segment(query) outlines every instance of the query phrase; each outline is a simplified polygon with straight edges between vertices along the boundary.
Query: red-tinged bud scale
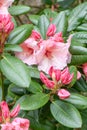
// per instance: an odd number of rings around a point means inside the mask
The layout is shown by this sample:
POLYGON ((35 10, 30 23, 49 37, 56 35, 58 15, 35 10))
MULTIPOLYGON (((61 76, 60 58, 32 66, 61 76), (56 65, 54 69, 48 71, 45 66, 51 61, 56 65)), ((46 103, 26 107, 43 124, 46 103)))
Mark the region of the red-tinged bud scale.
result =
POLYGON ((44 74, 44 73, 41 72, 40 74, 40 78, 43 83, 45 84, 48 89, 53 89, 54 87, 54 82, 48 79, 44 74))

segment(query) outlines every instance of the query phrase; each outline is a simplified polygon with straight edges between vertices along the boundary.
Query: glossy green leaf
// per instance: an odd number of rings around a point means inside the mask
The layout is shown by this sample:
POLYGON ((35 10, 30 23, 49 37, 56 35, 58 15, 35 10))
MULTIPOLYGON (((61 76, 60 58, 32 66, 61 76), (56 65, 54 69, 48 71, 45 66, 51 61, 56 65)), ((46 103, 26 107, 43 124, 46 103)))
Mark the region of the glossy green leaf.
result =
POLYGON ((82 24, 76 28, 76 30, 81 31, 87 31, 87 23, 84 23, 82 24))
POLYGON ((30 81, 30 77, 29 72, 26 65, 20 60, 15 57, 8 55, 2 57, 4 58, 1 60, 1 70, 3 73, 5 77, 6 75, 6 78, 10 80, 12 82, 18 86, 23 87, 29 87, 30 81))
POLYGON ((43 90, 41 86, 37 81, 33 80, 32 79, 28 90, 33 93, 42 92, 43 90))
POLYGON ((87 108, 87 97, 83 96, 79 94, 73 93, 71 93, 69 98, 68 98, 64 100, 74 105, 78 108, 80 109, 84 109, 87 108))
POLYGON ((72 41, 72 46, 74 41, 75 42, 76 42, 80 45, 84 43, 87 43, 87 32, 77 32, 73 34, 72 41))
POLYGON ((86 16, 87 12, 87 2, 83 2, 85 3, 79 5, 72 10, 69 16, 68 21, 68 26, 69 24, 68 28, 68 31, 71 31, 75 29, 82 21, 85 16, 86 16))
POLYGON ((38 69, 36 67, 28 66, 29 73, 32 78, 36 78, 39 79, 40 77, 40 73, 38 69))
POLYGON ((10 44, 19 44, 26 40, 30 35, 33 28, 34 27, 30 24, 24 24, 26 25, 22 25, 14 29, 11 33, 9 37, 8 42, 10 44))
POLYGON ((12 83, 9 87, 9 91, 13 93, 14 94, 18 95, 19 96, 26 94, 26 89, 21 87, 19 87, 13 84, 12 83))
POLYGON ((18 6, 13 6, 9 8, 9 13, 12 15, 19 15, 27 13, 30 11, 30 7, 23 5, 16 5, 18 6))
POLYGON ((7 51, 11 51, 22 52, 22 48, 18 45, 13 44, 15 45, 10 44, 6 44, 4 50, 7 51))
POLYGON ((48 94, 40 93, 36 93, 38 94, 34 94, 30 96, 28 95, 24 95, 26 96, 20 97, 22 98, 18 100, 21 100, 23 102, 20 102, 20 106, 22 110, 34 110, 39 108, 45 105, 49 100, 49 95, 48 94), (23 101, 22 99, 23 98, 23 101))
POLYGON ((39 15, 29 15, 29 19, 33 24, 38 25, 39 15))
POLYGON ((87 48, 80 46, 71 46, 69 50, 71 54, 76 55, 87 55, 87 48))
POLYGON ((38 23, 38 27, 40 31, 43 38, 44 38, 45 40, 46 36, 47 29, 50 23, 49 22, 48 18, 44 15, 40 16, 38 23))
MULTIPOLYGON (((78 79, 76 83, 75 84, 75 88, 80 91, 86 93, 87 91, 87 83, 86 83, 84 78, 82 77, 81 77, 78 82, 78 79)), ((87 97, 87 94, 86 95, 87 97)))
POLYGON ((66 13, 63 11, 61 12, 60 12, 52 22, 52 23, 56 25, 57 29, 57 32, 62 32, 64 36, 66 33, 68 24, 67 19, 66 13))
POLYGON ((60 123, 65 126, 72 128, 78 128, 82 126, 82 122, 80 114, 78 110, 71 104, 63 102, 64 101, 56 100, 58 101, 54 101, 51 105, 50 107, 51 111, 52 114, 55 119, 60 123))
POLYGON ((69 64, 75 65, 79 65, 84 63, 87 62, 87 55, 72 55, 71 63, 69 64))

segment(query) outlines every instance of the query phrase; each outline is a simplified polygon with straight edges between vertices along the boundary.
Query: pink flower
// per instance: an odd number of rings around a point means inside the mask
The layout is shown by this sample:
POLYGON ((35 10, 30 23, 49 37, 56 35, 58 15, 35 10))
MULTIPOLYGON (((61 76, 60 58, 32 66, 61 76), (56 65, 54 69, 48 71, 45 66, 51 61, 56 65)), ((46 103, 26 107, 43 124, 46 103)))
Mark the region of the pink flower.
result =
POLYGON ((87 77, 87 63, 84 63, 82 66, 83 71, 86 77, 87 77))
POLYGON ((37 64, 36 57, 35 58, 35 53, 38 48, 37 43, 33 38, 30 38, 28 39, 23 43, 19 46, 24 50, 22 52, 18 52, 14 54, 25 63, 29 65, 37 64))
POLYGON ((19 118, 15 118, 12 123, 12 125, 13 125, 15 129, 13 130, 28 130, 30 125, 30 123, 28 119, 19 118))
POLYGON ((11 4, 15 1, 13 0, 0 0, 0 14, 9 14, 8 11, 8 7, 12 5, 11 4))
POLYGON ((53 40, 56 42, 64 42, 62 35, 62 32, 58 32, 60 33, 57 33, 52 37, 49 38, 53 40))
POLYGON ((12 123, 1 124, 1 130, 29 130, 30 123, 28 119, 19 118, 15 118, 12 122, 12 123))
POLYGON ((1 130, 15 130, 13 125, 11 123, 7 123, 5 124, 1 124, 1 130))
POLYGON ((48 79, 44 74, 45 73, 40 72, 40 77, 41 81, 45 84, 48 89, 53 89, 54 87, 54 82, 48 79))
POLYGON ((58 95, 60 99, 64 99, 69 98, 70 94, 67 90, 63 89, 59 89, 61 90, 58 90, 57 96, 58 95))
POLYGON ((31 37, 35 39, 36 40, 42 39, 41 38, 41 37, 40 33, 36 32, 38 31, 32 30, 32 32, 31 37))
MULTIPOLYGON (((68 51, 69 47, 67 44, 66 42, 66 44, 64 43, 56 42, 50 39, 43 41, 42 42, 40 45, 40 46, 44 46, 44 52, 42 56, 42 60, 40 61, 38 65, 38 69, 41 71, 45 71, 43 72, 48 73, 51 66, 52 66, 56 69, 60 69, 61 70, 65 67, 66 67, 68 62, 69 50, 68 51)), ((39 54, 37 58, 38 60, 39 58, 39 54)))
POLYGON ((68 67, 64 69, 61 73, 61 80, 62 84, 67 85, 68 84, 72 81, 74 74, 70 74, 68 67))
POLYGON ((51 76, 54 81, 56 81, 54 80, 59 81, 61 76, 61 71, 58 69, 54 69, 53 66, 52 66, 49 71, 50 78, 51 76))
POLYGON ((11 7, 11 4, 15 1, 13 0, 0 0, 0 7, 7 7, 7 9, 10 5, 11 7))
POLYGON ((56 26, 54 24, 50 24, 47 31, 46 35, 49 36, 53 36, 55 34, 56 30, 56 26))

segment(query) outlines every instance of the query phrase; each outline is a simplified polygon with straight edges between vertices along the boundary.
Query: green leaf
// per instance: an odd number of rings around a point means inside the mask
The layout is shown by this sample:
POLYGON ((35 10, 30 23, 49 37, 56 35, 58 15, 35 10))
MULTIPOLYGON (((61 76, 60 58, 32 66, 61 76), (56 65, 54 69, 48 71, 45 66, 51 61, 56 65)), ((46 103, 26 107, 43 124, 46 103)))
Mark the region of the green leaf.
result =
POLYGON ((57 32, 62 32, 64 36, 66 34, 68 23, 66 14, 63 10, 62 12, 60 12, 52 22, 52 23, 56 25, 57 29, 57 32))
POLYGON ((18 45, 13 44, 15 45, 10 44, 6 44, 4 50, 7 51, 11 51, 22 52, 22 48, 18 45))
POLYGON ((8 40, 8 43, 13 44, 19 44, 26 40, 30 35, 33 28, 34 27, 30 24, 24 24, 26 25, 21 25, 21 26, 14 29, 11 33, 8 40))
POLYGON ((76 0, 57 0, 58 4, 62 7, 65 8, 70 7, 70 5, 76 0))
POLYGON ((38 69, 36 67, 28 66, 29 73, 32 78, 36 78, 39 79, 40 77, 40 73, 38 69))
POLYGON ((83 2, 85 3, 79 5, 72 10, 69 16, 68 21, 68 26, 69 24, 68 28, 68 31, 71 31, 75 29, 82 21, 85 16, 86 16, 87 12, 87 2, 83 2))
POLYGON ((69 50, 71 54, 76 55, 87 55, 87 48, 80 46, 71 46, 69 50))
POLYGON ((29 71, 28 70, 26 65, 20 60, 15 57, 8 55, 2 57, 4 58, 1 60, 1 70, 6 77, 8 79, 12 82, 18 86, 23 87, 29 87, 30 81, 29 71))
POLYGON ((77 42, 79 46, 80 45, 84 43, 87 43, 87 32, 77 32, 73 34, 72 40, 72 44, 73 46, 73 42, 77 42))
POLYGON ((29 15, 29 19, 33 24, 38 25, 39 15, 29 15))
POLYGON ((55 119, 60 123, 65 126, 72 128, 77 128, 81 127, 82 123, 81 117, 80 114, 76 108, 71 104, 63 102, 64 101, 56 100, 58 101, 54 101, 51 105, 50 107, 51 111, 52 114, 55 119))
POLYGON ((13 84, 12 83, 9 87, 9 91, 13 93, 14 94, 18 95, 19 96, 26 94, 26 89, 21 87, 19 87, 13 84))
POLYGON ((81 31, 87 31, 87 23, 84 23, 82 24, 76 28, 76 30, 81 31))
POLYGON ((83 123, 81 129, 82 130, 87 130, 87 109, 83 110, 85 111, 81 111, 81 114, 83 123))
POLYGON ((43 90, 41 86, 37 81, 31 80, 31 82, 28 90, 33 93, 42 92, 43 90))
POLYGON ((80 109, 84 109, 87 108, 87 97, 83 96, 79 94, 73 93, 71 93, 69 98, 65 99, 65 101, 66 101, 74 105, 76 105, 74 106, 80 109))
POLYGON ((43 13, 44 11, 44 14, 48 17, 49 21, 51 17, 53 20, 57 15, 58 13, 48 8, 44 9, 43 13))
POLYGON ((43 37, 45 40, 46 36, 47 29, 50 23, 49 22, 48 18, 44 15, 40 16, 38 23, 38 27, 41 32, 42 37, 43 37))
POLYGON ((20 98, 19 100, 21 100, 20 105, 21 109, 24 110, 34 110, 39 108, 45 105, 49 100, 49 95, 48 94, 40 93, 36 93, 38 94, 34 94, 30 96, 28 95, 26 95, 20 98), (23 100, 22 101, 22 99, 23 99, 23 100))
POLYGON ((9 13, 12 15, 19 15, 27 13, 30 11, 30 7, 23 5, 16 5, 18 6, 13 6, 9 8, 9 13))
MULTIPOLYGON (((81 77, 78 82, 78 79, 76 83, 75 84, 75 88, 80 91, 83 92, 87 93, 85 92, 87 92, 87 84, 84 78, 82 77, 81 77)), ((87 95, 87 94, 86 94, 86 95, 87 95)))
POLYGON ((87 62, 87 55, 72 55, 71 63, 69 64, 74 65, 80 65, 86 62, 87 62))
POLYGON ((70 65, 69 70, 72 75, 73 72, 74 76, 71 82, 68 86, 68 87, 72 87, 75 83, 77 80, 77 68, 75 66, 71 66, 70 65))

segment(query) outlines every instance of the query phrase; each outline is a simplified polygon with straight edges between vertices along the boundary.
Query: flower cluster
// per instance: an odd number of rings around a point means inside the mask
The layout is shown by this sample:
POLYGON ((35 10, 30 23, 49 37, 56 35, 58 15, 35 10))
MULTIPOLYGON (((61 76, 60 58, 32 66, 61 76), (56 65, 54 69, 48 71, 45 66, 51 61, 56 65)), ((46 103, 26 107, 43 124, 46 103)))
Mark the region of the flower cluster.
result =
POLYGON ((63 70, 62 71, 58 69, 54 69, 52 66, 49 71, 49 74, 52 79, 53 80, 50 80, 45 76, 43 72, 40 73, 40 78, 44 84, 45 84, 47 88, 51 90, 55 93, 57 93, 57 95, 58 95, 60 99, 64 99, 69 97, 70 95, 70 94, 67 90, 63 89, 60 88, 66 85, 70 84, 73 78, 74 74, 70 74, 68 67, 67 67, 63 70))
POLYGON ((0 0, 0 53, 2 53, 3 52, 4 44, 9 34, 13 29, 14 27, 14 23, 12 22, 12 18, 8 11, 8 7, 12 4, 13 0, 7 0, 9 1, 5 0, 0 0))
POLYGON ((22 52, 18 52, 17 51, 16 56, 20 59, 25 63, 29 65, 38 65, 38 69, 41 71, 45 71, 43 72, 48 73, 50 67, 52 66, 56 69, 60 69, 60 70, 64 69, 67 65, 67 63, 69 63, 71 59, 71 57, 70 53, 69 53, 70 40, 68 40, 69 42, 65 43, 64 42, 62 35, 62 33, 61 32, 57 33, 56 32, 56 26, 54 24, 50 24, 47 30, 46 35, 46 40, 42 39, 42 37, 40 33, 34 30, 32 32, 31 36, 25 41, 20 45, 23 50, 22 52))
POLYGON ((30 124, 29 120, 17 117, 16 117, 18 114, 20 110, 20 105, 17 105, 10 113, 8 106, 8 104, 4 101, 3 100, 0 104, 0 118, 1 130, 28 130, 30 124), (16 119, 13 119, 14 118, 16 119))

